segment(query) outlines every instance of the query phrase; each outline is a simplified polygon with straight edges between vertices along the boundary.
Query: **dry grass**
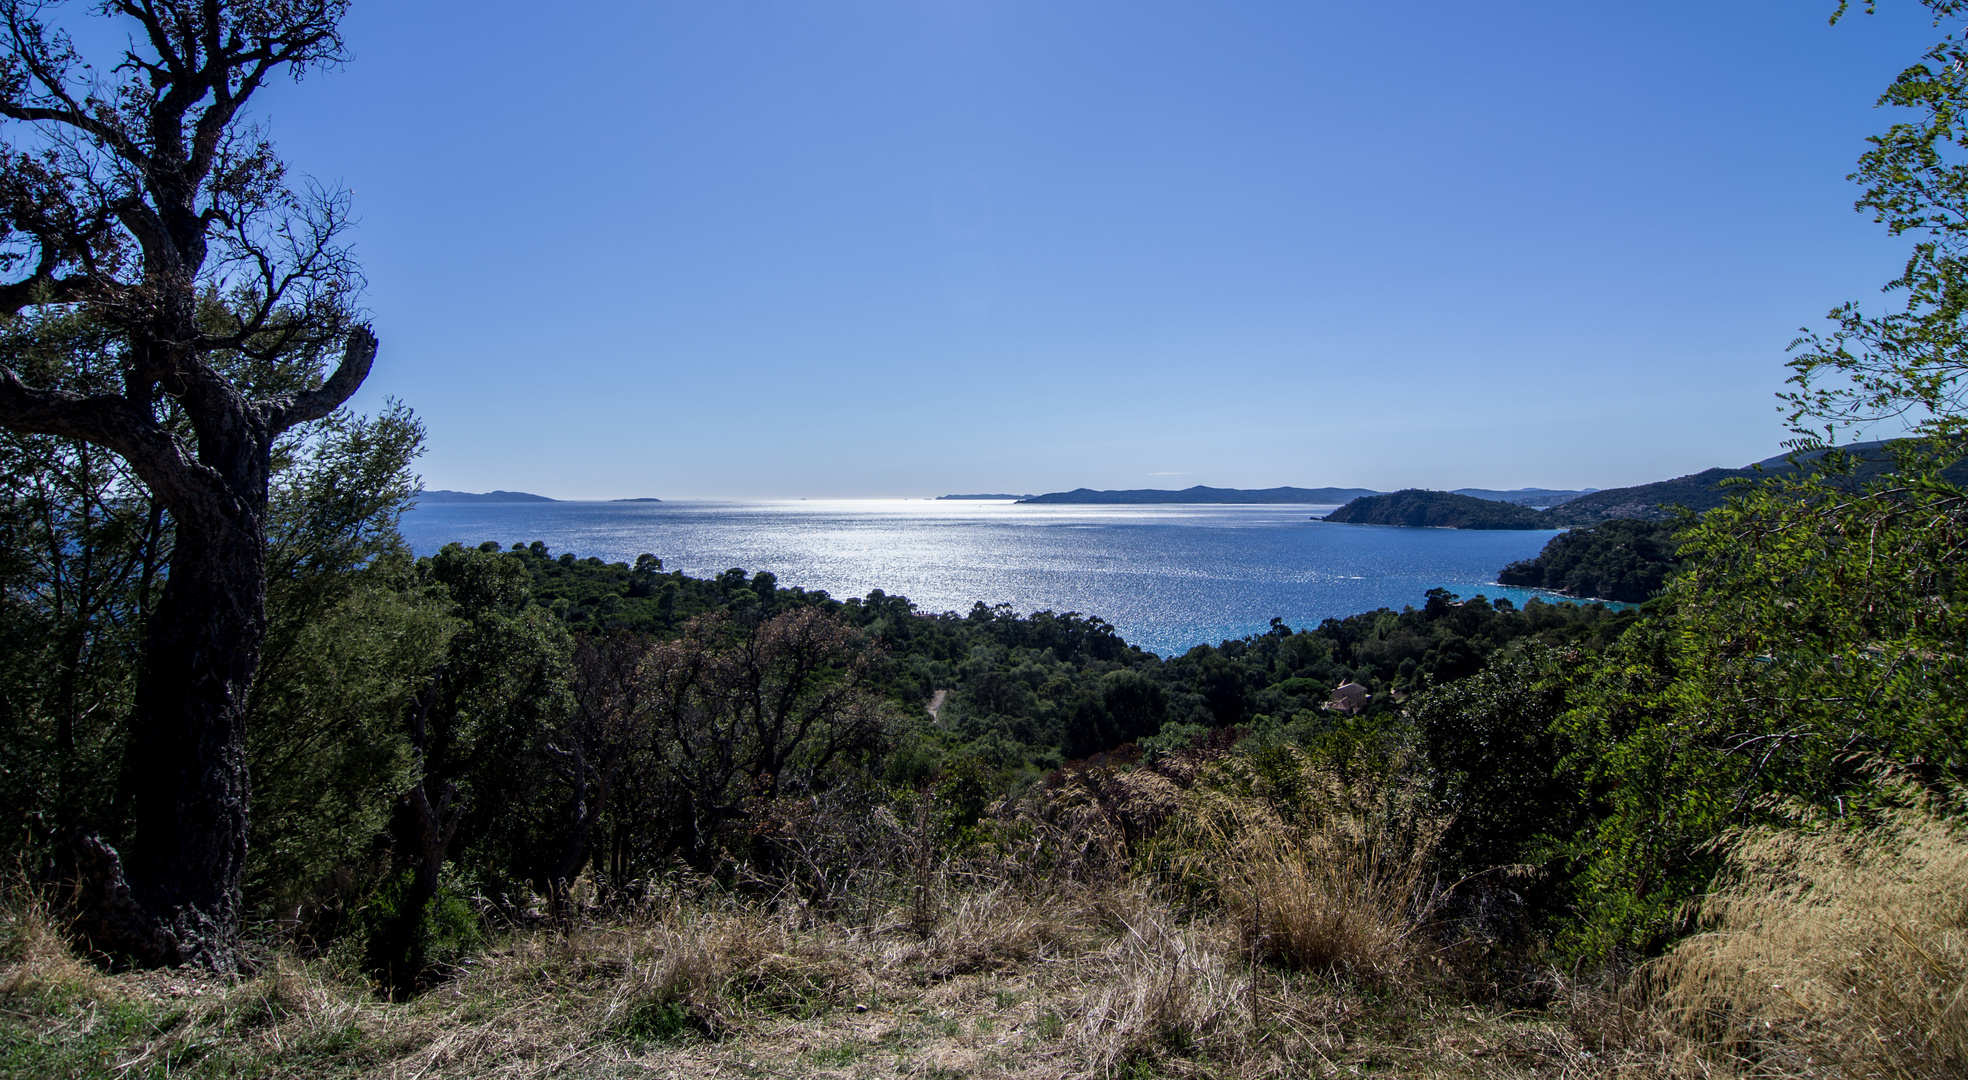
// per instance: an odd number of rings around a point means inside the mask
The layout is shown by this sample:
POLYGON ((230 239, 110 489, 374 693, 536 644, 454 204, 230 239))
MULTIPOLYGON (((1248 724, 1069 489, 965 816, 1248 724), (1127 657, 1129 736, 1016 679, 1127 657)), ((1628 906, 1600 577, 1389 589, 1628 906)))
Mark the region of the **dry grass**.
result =
MULTIPOLYGON (((941 922, 918 940, 899 935, 883 953, 882 963, 885 968, 909 972, 914 979, 925 984, 964 975, 1015 970, 1033 962, 1051 962, 1080 951, 1088 932, 1073 905, 1054 899, 1041 902, 1010 886, 1000 884, 958 896, 941 922)), ((1084 900, 1089 894, 1084 890, 1074 890, 1084 900)))
POLYGON ((1707 931, 1684 942, 1647 971, 1658 1015, 1716 1067, 1747 1076, 1878 1076, 1910 1079, 1968 1077, 1968 842, 1949 824, 1917 806, 1890 812, 1873 829, 1760 830, 1737 837, 1729 849, 1729 871, 1701 908, 1707 931))
POLYGON ((1175 922, 1168 911, 1143 892, 1130 892, 1111 898, 1108 907, 1121 932, 1104 947, 1085 956, 1078 962, 1087 986, 1071 1003, 1066 1036, 1090 1070, 1106 1075, 1135 1062, 1172 1058, 1239 1059, 1253 1040, 1259 1014, 1252 1012, 1251 975, 1235 958, 1235 950, 1211 924, 1184 926, 1175 922))
MULTIPOLYGON (((1379 783, 1348 781, 1326 762, 1299 754, 1287 811, 1255 778, 1227 777, 1192 789, 1177 817, 1175 836, 1188 852, 1177 861, 1183 875, 1206 879, 1248 948, 1278 962, 1305 970, 1385 979, 1412 970, 1421 952, 1416 936, 1439 900, 1428 865, 1449 821, 1429 808, 1425 784, 1392 769, 1395 779, 1379 783)), ((1233 759, 1217 768, 1231 771, 1245 766, 1233 759)))
POLYGON ((12 988, 65 971, 61 1002, 10 989, 0 1005, 0 1076, 112 1077, 226 1075, 382 1078, 712 1076, 1017 1078, 1191 1076, 1242 1078, 1355 1075, 1385 1068, 1423 1077, 1583 1075, 1595 1058, 1553 1017, 1509 1017, 1409 996, 1366 996, 1334 979, 1248 966, 1239 933, 1218 918, 1184 919, 1144 883, 1039 893, 998 886, 955 897, 935 933, 921 937, 898 918, 888 928, 806 924, 774 907, 713 900, 675 905, 625 921, 511 936, 440 988, 410 1003, 387 1003, 326 965, 274 962, 248 980, 215 981, 175 972, 104 976, 68 957, 17 952, 0 976, 12 988))
POLYGON ((717 1038, 744 1030, 751 1016, 780 1015, 804 1018, 849 1001, 855 994, 859 974, 840 934, 796 931, 784 920, 765 917, 757 910, 726 907, 706 913, 673 907, 666 918, 648 918, 611 930, 588 930, 551 940, 572 964, 597 951, 604 957, 598 970, 606 983, 594 1029, 635 1039, 675 1038, 694 1032, 717 1038), (620 946, 620 966, 607 955, 620 946))
POLYGON ((6 890, 6 903, 0 907, 0 958, 5 960, 4 978, 0 978, 0 996, 15 997, 52 993, 99 997, 114 996, 118 991, 117 985, 103 976, 96 967, 79 959, 71 948, 58 918, 42 891, 16 883, 6 890))
POLYGON ((509 935, 429 995, 393 1004, 330 963, 276 959, 251 978, 224 982, 181 972, 106 975, 70 954, 44 905, 18 900, 0 913, 0 1076, 262 1076, 396 1078, 671 1076, 1126 1078, 1207 1076, 1230 1080, 1382 1074, 1453 1079, 1964 1075, 1963 977, 1968 975, 1968 848, 1934 817, 1908 810, 1869 833, 1759 833, 1737 841, 1731 876, 1705 909, 1712 928, 1645 972, 1649 996, 1613 981, 1576 983, 1558 974, 1551 1008, 1517 1013, 1459 999, 1428 977, 1418 932, 1437 897, 1423 865, 1442 828, 1413 785, 1355 786, 1304 762, 1282 794, 1245 775, 1190 788, 1167 814, 1193 860, 1184 877, 1114 875, 1022 882, 940 869, 930 926, 906 894, 863 926, 818 918, 794 897, 742 900, 709 888, 686 890, 629 918, 509 935), (1199 880, 1223 903, 1197 904, 1199 880))

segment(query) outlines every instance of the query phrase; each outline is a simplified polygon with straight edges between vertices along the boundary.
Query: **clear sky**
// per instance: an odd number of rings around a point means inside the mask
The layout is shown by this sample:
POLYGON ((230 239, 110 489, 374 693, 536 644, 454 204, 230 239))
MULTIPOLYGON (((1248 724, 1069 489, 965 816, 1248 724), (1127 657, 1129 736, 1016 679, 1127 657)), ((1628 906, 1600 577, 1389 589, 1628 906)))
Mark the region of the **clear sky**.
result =
POLYGON ((293 169, 353 188, 381 356, 358 405, 402 397, 430 426, 429 487, 527 490, 563 498, 873 496, 1147 486, 1612 487, 1759 459, 1778 451, 1785 344, 1844 299, 1874 303, 1905 249, 1853 210, 1852 163, 1890 118, 1871 102, 1935 33, 1910 0, 1827 27, 1834 0, 1339 3, 1320 0, 562 0, 358 0, 345 28, 356 58, 346 69, 271 88, 261 108, 293 169))

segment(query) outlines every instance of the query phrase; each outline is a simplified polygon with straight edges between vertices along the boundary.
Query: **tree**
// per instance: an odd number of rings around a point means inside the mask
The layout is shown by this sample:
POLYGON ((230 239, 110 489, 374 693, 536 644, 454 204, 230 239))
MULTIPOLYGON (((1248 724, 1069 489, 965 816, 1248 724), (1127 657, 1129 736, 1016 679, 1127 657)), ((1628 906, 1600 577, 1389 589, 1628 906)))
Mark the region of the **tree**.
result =
POLYGON ((0 366, 0 426, 80 440, 118 453, 171 518, 174 540, 170 570, 147 624, 132 710, 125 786, 135 825, 127 859, 99 841, 87 841, 83 866, 97 900, 79 922, 97 945, 150 965, 196 963, 221 971, 235 966, 247 838, 246 704, 265 636, 266 520, 274 444, 284 431, 331 414, 369 372, 377 342, 351 306, 361 278, 341 240, 348 204, 340 193, 289 188, 283 163, 243 110, 267 79, 337 64, 345 58, 338 27, 347 0, 102 0, 95 10, 131 29, 130 44, 107 72, 84 64, 68 34, 41 21, 54 4, 0 0, 0 116, 14 123, 0 155, 0 315, 67 306, 87 312, 108 328, 121 386, 90 393, 28 384, 9 366, 0 366))
MULTIPOLYGON (((1960 156, 1968 147, 1968 38, 1948 32, 1890 85, 1877 104, 1913 110, 1914 116, 1869 139, 1871 147, 1849 178, 1866 186, 1855 208, 1870 213, 1894 235, 1917 238, 1900 275, 1887 283, 1883 291, 1905 295, 1902 309, 1871 315, 1854 302, 1833 310, 1828 316, 1837 328, 1827 333, 1807 332, 1793 343, 1792 383, 1798 388, 1787 395, 1793 424, 1864 425, 1889 420, 1911 422, 1919 432, 1949 442, 1968 434, 1963 408, 1968 405, 1968 324, 1968 165, 1960 156)), ((1923 0, 1939 24, 1959 16, 1965 5, 1958 0, 1923 0)), ((1841 2, 1833 21, 1847 10, 1841 2)))
POLYGON ((865 639, 839 618, 802 607, 753 624, 721 614, 690 621, 679 639, 650 648, 640 670, 653 741, 665 782, 671 847, 703 870, 711 867, 725 827, 748 816, 748 809, 786 795, 818 791, 831 765, 878 748, 885 734, 885 715, 864 689, 870 659, 865 639))
POLYGON ((418 487, 411 463, 421 451, 423 429, 400 404, 367 419, 342 411, 293 432, 278 443, 268 516, 267 635, 248 706, 247 748, 253 798, 246 898, 255 907, 277 902, 290 914, 313 907, 325 881, 352 882, 334 871, 359 863, 387 822, 391 805, 408 784, 409 747, 403 719, 430 684, 456 626, 441 590, 422 582, 396 525, 418 487))
POLYGON ((489 543, 472 550, 453 543, 418 564, 423 579, 444 591, 459 629, 451 638, 426 702, 412 718, 419 774, 400 804, 395 828, 397 861, 416 870, 416 880, 403 909, 408 916, 434 895, 440 869, 448 858, 467 864, 476 888, 489 897, 511 896, 515 883, 537 876, 542 849, 556 849, 558 800, 550 793, 539 766, 544 745, 563 727, 570 708, 572 641, 562 620, 533 600, 526 565, 489 543))
MULTIPOLYGON (((1905 295, 1904 307, 1877 316, 1849 303, 1830 313, 1835 329, 1799 339, 1788 398, 1801 449, 1815 449, 1815 432, 1883 422, 1906 425, 1925 438, 1904 442, 1895 471, 1859 482, 1852 458, 1833 452, 1802 460, 1796 473, 1749 487, 1678 534, 1687 564, 1653 617, 1600 658, 1559 729, 1599 820, 1578 838, 1580 943, 1597 948, 1656 945, 1678 926, 1683 904, 1705 888, 1721 859, 1718 837, 1745 826, 1786 824, 1804 808, 1830 821, 1861 822, 1907 778, 1952 791, 1968 777, 1968 665, 1960 649, 1968 628, 1968 493, 1939 474, 1968 432, 1968 165, 1968 41, 1951 31, 1895 79, 1879 102, 1914 114, 1873 139, 1852 178, 1866 186, 1857 206, 1915 244, 1899 276, 1885 290, 1905 295)), ((1925 0, 1939 25, 1957 17, 1965 5, 1951 0, 1925 0)))

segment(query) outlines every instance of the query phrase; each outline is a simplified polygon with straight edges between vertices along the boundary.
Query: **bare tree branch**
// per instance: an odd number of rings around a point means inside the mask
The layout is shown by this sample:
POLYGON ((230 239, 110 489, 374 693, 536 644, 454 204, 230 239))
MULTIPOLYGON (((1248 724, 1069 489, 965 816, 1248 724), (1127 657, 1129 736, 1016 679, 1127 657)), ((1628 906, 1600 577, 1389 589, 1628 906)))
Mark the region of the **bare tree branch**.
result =
POLYGON ((367 377, 377 352, 378 340, 367 325, 350 330, 341 363, 320 388, 268 400, 259 404, 271 432, 277 434, 300 424, 325 417, 349 398, 367 377))
POLYGON ((0 425, 20 431, 82 439, 109 448, 129 461, 146 483, 168 501, 191 493, 187 475, 193 467, 176 441, 146 412, 119 395, 80 395, 58 390, 41 390, 27 387, 12 370, 0 365, 0 425))

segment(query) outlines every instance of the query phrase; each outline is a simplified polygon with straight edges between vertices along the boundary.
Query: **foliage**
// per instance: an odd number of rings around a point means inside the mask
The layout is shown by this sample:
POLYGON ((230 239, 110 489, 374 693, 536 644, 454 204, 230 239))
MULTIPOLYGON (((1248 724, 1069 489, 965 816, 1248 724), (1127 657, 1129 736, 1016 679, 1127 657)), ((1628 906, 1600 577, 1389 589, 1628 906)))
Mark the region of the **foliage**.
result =
MULTIPOLYGON (((1465 599, 1437 590, 1418 608, 1369 612, 1298 631, 1276 622, 1270 631, 1163 659, 1128 645, 1104 621, 1074 613, 1037 612, 1027 615, 979 603, 966 613, 922 613, 905 598, 880 592, 841 601, 817 591, 778 587, 770 576, 733 569, 708 580, 660 570, 661 559, 646 554, 633 566, 553 553, 538 543, 512 545, 501 554, 526 569, 532 605, 554 614, 577 637, 633 633, 665 640, 679 637, 690 620, 715 616, 741 627, 804 609, 839 617, 880 647, 881 662, 856 675, 867 687, 927 718, 922 710, 940 689, 947 693, 933 726, 905 741, 912 760, 924 763, 969 756, 1010 772, 1048 767, 1190 725, 1220 729, 1268 717, 1316 716, 1333 686, 1353 680, 1399 695, 1473 675, 1498 648, 1524 637, 1597 649, 1622 632, 1638 615, 1593 605, 1465 599)), ((1375 709, 1394 708, 1394 698, 1383 695, 1375 709)), ((480 553, 500 553, 500 544, 487 542, 480 553)))
POLYGON ((396 798, 411 784, 415 769, 403 719, 425 691, 460 624, 438 592, 412 586, 414 568, 398 557, 351 574, 331 607, 311 602, 312 615, 282 636, 282 650, 256 683, 247 750, 255 783, 249 893, 261 906, 289 912, 332 899, 337 869, 363 865, 376 837, 387 828, 396 798))
POLYGON ((395 527, 418 484, 411 467, 422 450, 423 426, 401 405, 392 404, 374 418, 338 412, 282 441, 270 508, 266 646, 248 705, 247 755, 255 782, 247 890, 261 903, 288 909, 309 902, 337 868, 358 860, 387 822, 390 802, 408 783, 410 764, 402 718, 439 663, 455 626, 437 595, 416 585, 409 554, 395 527))
POLYGON ((1958 555, 1968 497, 1939 482, 1917 478, 1857 495, 1809 481, 1757 492, 1707 516, 1687 534, 1690 571, 1672 587, 1658 625, 1621 640, 1596 667, 1578 710, 1565 721, 1572 758, 1604 804, 1605 818, 1593 836, 1588 896, 1609 943, 1644 944, 1668 928, 1673 909, 1704 881, 1715 864, 1708 844, 1724 830, 1763 821, 1778 795, 1842 814, 1874 797, 1871 781, 1857 764, 1870 753, 1913 765, 1936 780, 1959 782, 1968 763, 1963 760, 1963 591, 1958 555))
POLYGON ((414 875, 407 871, 393 876, 371 896, 357 917, 353 940, 361 943, 363 969, 379 980, 386 995, 397 1000, 409 997, 447 975, 449 969, 483 943, 484 937, 478 913, 457 892, 441 888, 435 896, 423 902, 413 901, 414 875))
MULTIPOLYGON (((554 797, 550 779, 536 767, 551 734, 573 707, 568 686, 573 642, 563 626, 531 601, 525 569, 507 557, 452 545, 417 564, 420 577, 447 597, 451 616, 460 621, 418 710, 427 731, 420 750, 420 781, 426 791, 442 788, 455 792, 458 847, 469 853, 462 867, 468 881, 491 896, 506 893, 558 844, 560 823, 547 807, 554 797)), ((401 802, 393 828, 398 859, 424 865, 419 840, 401 802)), ((440 869, 427 866, 427 882, 440 869)))
MULTIPOLYGON (((1887 283, 1883 291, 1905 295, 1902 307, 1882 315, 1869 314, 1854 301, 1830 312, 1835 330, 1806 333, 1793 343, 1791 408, 1793 424, 1866 425, 1888 419, 1912 424, 1917 433, 1950 441, 1964 435, 1962 375, 1968 374, 1968 340, 1962 321, 1968 294, 1968 268, 1963 246, 1968 237, 1968 166, 1960 158, 1968 143, 1968 43, 1959 32, 1948 32, 1920 60, 1900 73, 1877 102, 1915 114, 1867 140, 1871 145, 1851 179, 1865 186, 1855 208, 1868 212, 1894 236, 1912 236, 1916 240, 1899 275, 1887 283)), ((1949 0, 1925 0, 1940 24, 1958 16, 1960 5, 1949 0)))
POLYGON ((1568 839, 1582 823, 1576 781, 1561 771, 1561 747, 1552 729, 1566 710, 1571 681, 1588 654, 1576 649, 1561 650, 1527 641, 1491 661, 1484 670, 1468 678, 1426 691, 1417 697, 1410 712, 1418 744, 1433 773, 1435 798, 1452 819, 1442 841, 1445 867, 1458 876, 1486 873, 1507 865, 1546 862, 1552 847, 1568 839))
POLYGON ((677 639, 644 649, 627 677, 638 683, 648 705, 637 721, 648 729, 633 759, 622 763, 636 774, 622 805, 613 842, 637 849, 618 853, 611 863, 633 879, 676 854, 701 870, 712 869, 722 853, 747 854, 747 834, 760 835, 776 801, 825 791, 845 772, 863 774, 877 769, 890 724, 884 708, 862 688, 862 676, 869 662, 867 639, 835 615, 802 607, 751 623, 728 616, 709 616, 691 621, 677 639))
MULTIPOLYGON (((45 859, 54 840, 113 819, 114 781, 100 766, 119 759, 144 624, 169 561, 168 518, 121 458, 81 440, 0 429, 0 730, 0 789, 5 789, 7 839, 45 859)), ((108 334, 88 319, 65 313, 0 325, 0 348, 38 382, 79 393, 97 392, 117 378, 117 352, 108 334)))

